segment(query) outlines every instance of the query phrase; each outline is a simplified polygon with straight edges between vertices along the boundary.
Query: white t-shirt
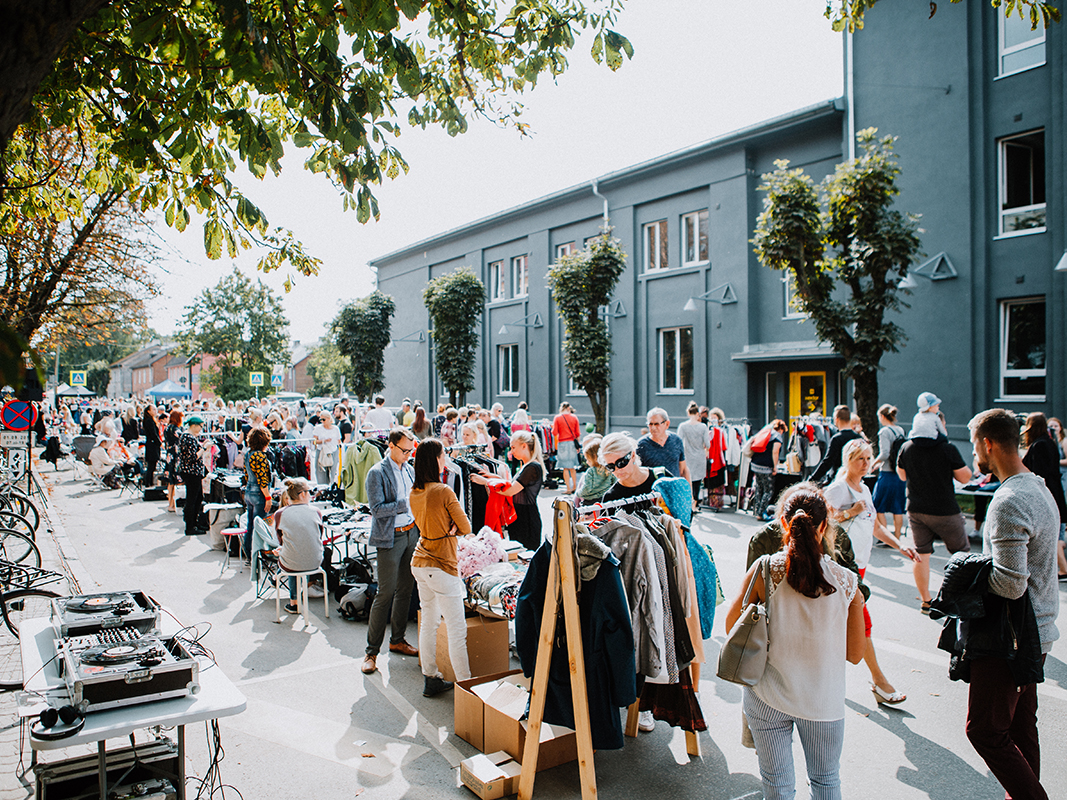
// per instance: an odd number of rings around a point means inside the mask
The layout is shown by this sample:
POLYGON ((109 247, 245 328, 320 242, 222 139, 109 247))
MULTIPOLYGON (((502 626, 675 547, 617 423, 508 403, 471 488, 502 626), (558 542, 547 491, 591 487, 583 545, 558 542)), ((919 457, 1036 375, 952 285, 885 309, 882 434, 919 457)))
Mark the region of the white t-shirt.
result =
POLYGON ((335 453, 338 449, 341 441, 340 430, 335 424, 328 429, 321 423, 315 426, 312 436, 324 442, 318 445, 318 450, 320 453, 327 454, 335 453))
POLYGON ((366 413, 362 427, 365 430, 377 430, 388 431, 392 429, 395 419, 392 413, 383 406, 376 406, 366 413))
POLYGON ((857 567, 862 570, 868 566, 873 544, 876 513, 871 494, 867 486, 861 483, 861 491, 857 491, 848 485, 844 478, 839 478, 824 490, 825 499, 837 511, 847 510, 860 500, 864 503, 864 510, 858 515, 850 520, 846 520, 840 524, 847 531, 854 553, 857 567))

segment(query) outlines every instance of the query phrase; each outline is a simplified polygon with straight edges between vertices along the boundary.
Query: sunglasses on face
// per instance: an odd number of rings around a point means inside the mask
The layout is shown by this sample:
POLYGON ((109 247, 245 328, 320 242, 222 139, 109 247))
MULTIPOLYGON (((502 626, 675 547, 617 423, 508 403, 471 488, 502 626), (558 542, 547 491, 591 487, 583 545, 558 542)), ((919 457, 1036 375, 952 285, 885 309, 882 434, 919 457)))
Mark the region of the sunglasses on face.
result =
POLYGON ((614 462, 605 464, 604 467, 610 471, 615 471, 624 468, 630 464, 634 454, 632 451, 631 453, 618 459, 614 462))

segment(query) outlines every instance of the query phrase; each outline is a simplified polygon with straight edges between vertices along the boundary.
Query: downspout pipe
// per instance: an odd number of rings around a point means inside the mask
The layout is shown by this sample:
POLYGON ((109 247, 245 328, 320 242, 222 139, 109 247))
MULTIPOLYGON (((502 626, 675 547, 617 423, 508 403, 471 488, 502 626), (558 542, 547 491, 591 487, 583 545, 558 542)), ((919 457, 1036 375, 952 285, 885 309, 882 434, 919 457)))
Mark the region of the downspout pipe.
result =
POLYGON ((609 223, 609 212, 608 199, 598 191, 598 181, 594 178, 591 183, 592 193, 603 200, 603 214, 604 226, 607 227, 609 223))

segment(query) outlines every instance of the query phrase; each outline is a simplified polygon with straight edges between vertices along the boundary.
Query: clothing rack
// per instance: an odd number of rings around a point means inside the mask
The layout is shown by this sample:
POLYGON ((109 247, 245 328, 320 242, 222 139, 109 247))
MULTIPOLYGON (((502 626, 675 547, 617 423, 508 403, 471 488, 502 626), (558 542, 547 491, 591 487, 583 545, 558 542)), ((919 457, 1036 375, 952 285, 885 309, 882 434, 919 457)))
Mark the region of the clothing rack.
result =
MULTIPOLYGON (((634 505, 645 502, 652 502, 657 501, 662 498, 659 492, 650 492, 648 493, 634 496, 617 500, 603 502, 603 501, 587 505, 581 507, 581 513, 586 514, 608 509, 619 508, 634 505)), ((577 514, 578 510, 576 505, 575 509, 577 514)), ((579 499, 574 498, 576 502, 579 499)))
MULTIPOLYGON (((595 800, 597 792, 584 661, 584 653, 577 597, 578 576, 576 570, 577 561, 573 526, 576 509, 570 500, 559 496, 553 501, 554 537, 546 589, 534 675, 532 680, 527 729, 518 792, 518 800, 531 800, 536 776, 541 726, 543 721, 552 655, 561 604, 568 648, 570 652, 569 666, 572 702, 574 713, 582 800, 595 800)), ((600 504, 600 508, 616 508, 660 498, 658 491, 600 504)), ((632 738, 637 736, 640 697, 628 709, 625 735, 632 738)), ((701 755, 696 732, 686 731, 687 753, 694 756, 701 755)), ((699 671, 693 671, 694 686, 699 686, 699 671)))

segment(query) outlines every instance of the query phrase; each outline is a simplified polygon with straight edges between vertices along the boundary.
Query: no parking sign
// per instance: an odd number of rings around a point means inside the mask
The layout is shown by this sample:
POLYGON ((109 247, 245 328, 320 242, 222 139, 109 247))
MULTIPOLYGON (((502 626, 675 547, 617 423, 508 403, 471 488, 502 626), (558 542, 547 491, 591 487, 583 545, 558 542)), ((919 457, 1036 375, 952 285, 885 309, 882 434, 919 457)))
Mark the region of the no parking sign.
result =
POLYGON ((21 401, 9 401, 0 408, 0 422, 7 430, 22 431, 29 430, 36 422, 38 413, 36 408, 32 403, 21 401))

